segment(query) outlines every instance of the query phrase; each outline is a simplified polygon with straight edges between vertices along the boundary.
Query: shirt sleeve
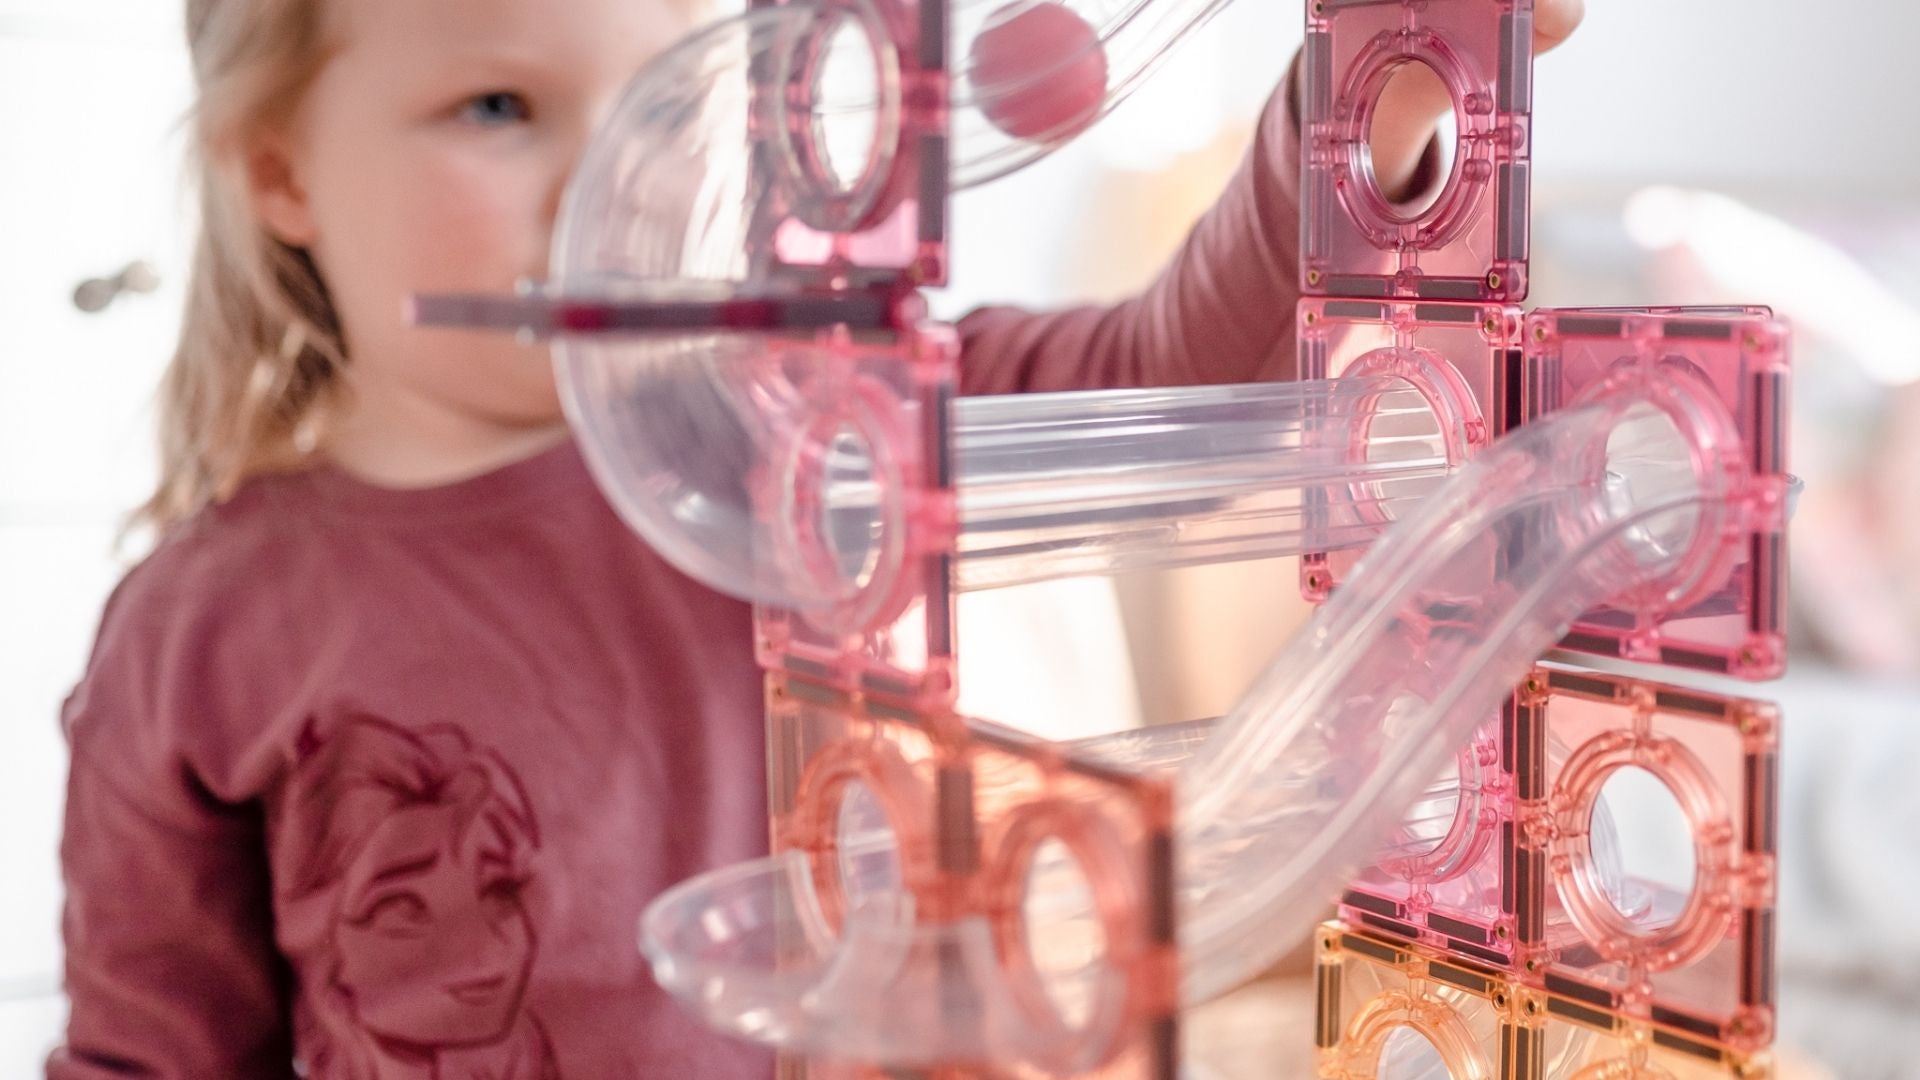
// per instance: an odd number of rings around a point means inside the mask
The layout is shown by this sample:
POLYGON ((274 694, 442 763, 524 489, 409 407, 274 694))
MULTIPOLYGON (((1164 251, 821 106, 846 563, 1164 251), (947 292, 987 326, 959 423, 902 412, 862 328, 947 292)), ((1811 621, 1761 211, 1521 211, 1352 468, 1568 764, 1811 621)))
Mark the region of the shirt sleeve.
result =
POLYGON ((1295 370, 1294 317, 1298 298, 1300 134, 1291 71, 1264 107, 1253 143, 1219 200, 1204 214, 1158 279, 1141 295, 1117 304, 1039 313, 1008 307, 984 308, 964 316, 959 325, 963 345, 962 392, 976 394, 1259 381, 1292 378, 1295 370))
POLYGON ((139 709, 163 709, 148 673, 161 668, 150 627, 141 626, 141 613, 110 603, 87 675, 67 702, 63 717, 72 749, 61 852, 66 897, 63 921, 66 989, 71 1005, 65 1041, 46 1062, 48 1080, 100 1080, 113 1077, 285 1080, 294 1076, 288 978, 274 945, 271 892, 259 809, 223 803, 200 786, 184 756, 168 753, 155 718, 131 715, 139 709))

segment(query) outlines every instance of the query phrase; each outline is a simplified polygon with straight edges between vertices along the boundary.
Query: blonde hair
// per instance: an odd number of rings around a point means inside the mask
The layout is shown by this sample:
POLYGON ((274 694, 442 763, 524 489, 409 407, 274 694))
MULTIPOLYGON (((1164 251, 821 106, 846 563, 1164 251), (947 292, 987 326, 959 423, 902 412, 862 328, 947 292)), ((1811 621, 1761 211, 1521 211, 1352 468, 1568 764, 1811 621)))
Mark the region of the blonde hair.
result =
POLYGON ((186 28, 198 95, 190 123, 191 168, 198 183, 199 229, 178 346, 161 384, 159 410, 159 480, 152 497, 134 513, 134 521, 163 531, 233 493, 249 476, 294 467, 307 458, 327 410, 341 398, 345 349, 328 291, 308 253, 277 240, 255 217, 248 202, 247 147, 260 131, 287 122, 328 56, 320 0, 186 0, 186 28))

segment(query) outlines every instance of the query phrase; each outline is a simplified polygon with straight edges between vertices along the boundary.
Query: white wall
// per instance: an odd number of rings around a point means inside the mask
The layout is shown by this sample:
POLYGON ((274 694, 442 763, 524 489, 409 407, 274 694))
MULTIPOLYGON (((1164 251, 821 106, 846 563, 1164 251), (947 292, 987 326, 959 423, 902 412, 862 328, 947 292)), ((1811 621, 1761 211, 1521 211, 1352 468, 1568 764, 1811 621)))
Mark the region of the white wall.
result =
POLYGON ((1589 0, 1586 22, 1564 52, 1543 57, 1536 68, 1535 158, 1537 183, 1596 177, 1769 186, 1815 186, 1912 192, 1920 178, 1920 139, 1914 138, 1910 104, 1920 98, 1920 65, 1914 62, 1913 43, 1920 34, 1920 8, 1897 0, 1852 0, 1840 5, 1793 0, 1589 0))
POLYGON ((0 1076, 34 1076, 60 1024, 57 842, 66 758, 58 722, 60 702, 80 672, 104 596, 123 567, 112 546, 117 521, 150 484, 150 398, 176 329, 184 254, 178 224, 177 151, 170 136, 186 104, 186 75, 178 43, 178 4, 143 0, 0 0, 0 93, 12 106, 0 115, 0 822, 0 1076), (149 259, 162 273, 159 294, 127 297, 98 315, 80 315, 69 298, 80 280, 114 273, 135 259, 149 259))

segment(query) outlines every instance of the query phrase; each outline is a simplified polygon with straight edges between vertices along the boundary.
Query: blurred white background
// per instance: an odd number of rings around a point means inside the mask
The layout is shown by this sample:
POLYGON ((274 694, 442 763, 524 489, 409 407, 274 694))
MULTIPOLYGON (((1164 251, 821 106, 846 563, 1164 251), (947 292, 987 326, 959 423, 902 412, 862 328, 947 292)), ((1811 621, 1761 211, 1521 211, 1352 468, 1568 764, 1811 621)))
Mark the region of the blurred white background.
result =
MULTIPOLYGON (((1920 1031, 1920 939, 1904 916, 1920 893, 1920 783, 1920 480, 1920 315, 1920 146, 1904 107, 1920 97, 1920 8, 1888 0, 1858 0, 1841 13, 1799 0, 1591 0, 1586 27, 1536 69, 1534 305, 1770 301, 1801 325, 1795 458, 1811 485, 1796 524, 1798 637, 1811 647, 1786 685, 1761 691, 1789 702, 1782 956, 1787 1037, 1849 1076, 1915 1075, 1888 1024, 1920 1031)), ((185 256, 175 125, 188 99, 177 0, 0 0, 0 294, 0 1076, 30 1076, 59 1028, 57 830, 64 763, 56 712, 82 663, 102 598, 134 552, 114 553, 115 524, 149 482, 147 402, 171 344, 185 256), (70 299, 81 280, 113 275, 140 259, 159 270, 160 288, 85 316, 70 299)), ((1236 165, 1254 118, 1300 41, 1298 0, 1237 0, 1132 100, 1073 146, 1023 173, 958 199, 954 283, 936 302, 948 316, 989 301, 1044 306, 1120 295, 1145 283, 1236 165)), ((970 707, 1049 732, 1069 732, 1092 716, 1159 721, 1222 712, 1301 614, 1291 565, 1273 564, 1054 586, 968 599, 970 707)))

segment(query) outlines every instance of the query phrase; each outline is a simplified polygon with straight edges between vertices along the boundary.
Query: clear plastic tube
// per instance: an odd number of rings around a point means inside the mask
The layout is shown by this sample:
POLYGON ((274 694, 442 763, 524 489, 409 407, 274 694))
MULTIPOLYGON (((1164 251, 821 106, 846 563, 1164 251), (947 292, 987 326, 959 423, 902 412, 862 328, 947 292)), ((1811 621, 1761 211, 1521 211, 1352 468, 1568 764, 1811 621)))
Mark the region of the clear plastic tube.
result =
MULTIPOLYGON (((975 589, 1068 575, 1363 546, 1465 456, 1464 406, 1451 400, 1428 400, 1408 382, 1382 376, 1345 380, 957 399, 952 406, 958 588, 975 589)), ((803 399, 781 369, 741 336, 716 335, 657 352, 583 340, 566 352, 571 374, 562 384, 572 420, 600 485, 624 520, 680 570, 729 596, 809 613, 867 609, 866 597, 887 593, 920 543, 907 536, 916 494, 901 481, 899 437, 886 407, 803 399)))
MULTIPOLYGON (((1580 612, 1612 597, 1684 592, 1722 545, 1738 446, 1711 408, 1655 375, 1589 403, 1542 419, 1491 448, 1385 535, 1349 581, 1282 652, 1230 716, 1179 766, 1178 904, 1183 1000, 1201 1002, 1263 970, 1311 930, 1325 903, 1391 832, 1439 769, 1580 612)), ((1084 1068, 1098 1050, 1033 1022, 1013 1004, 984 919, 914 923, 911 899, 897 890, 870 889, 836 934, 826 928, 805 863, 788 854, 690 882, 662 895, 643 920, 643 943, 663 986, 718 1027, 797 1052, 903 1065, 992 1060, 1084 1068)), ((1065 939, 1099 915, 1078 893, 1052 895, 1026 909, 1028 939, 1065 939)), ((1092 954, 1068 980, 1095 996, 1117 992, 1104 956, 1092 954)))
POLYGON ((1399 378, 1382 376, 1328 381, 961 399, 955 407, 959 513, 958 587, 964 590, 1025 583, 1059 577, 1345 549, 1367 545, 1449 474, 1449 430, 1424 395, 1399 378))

